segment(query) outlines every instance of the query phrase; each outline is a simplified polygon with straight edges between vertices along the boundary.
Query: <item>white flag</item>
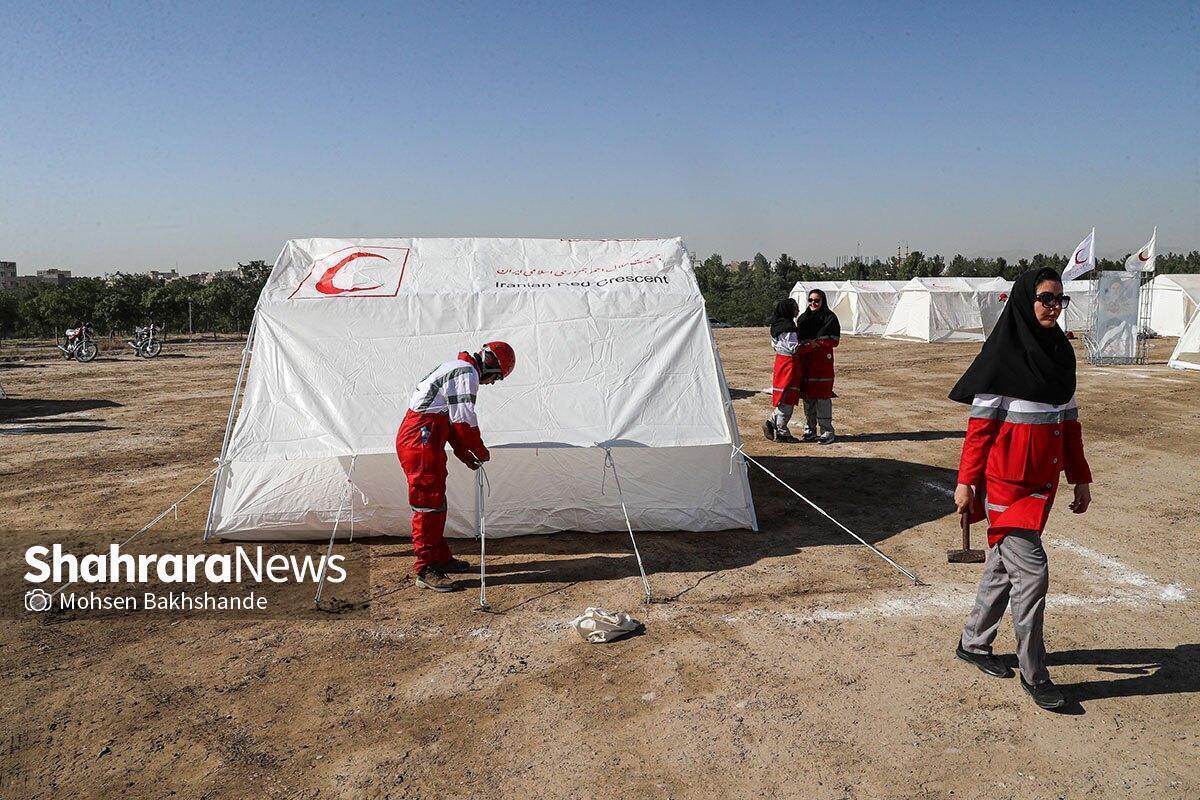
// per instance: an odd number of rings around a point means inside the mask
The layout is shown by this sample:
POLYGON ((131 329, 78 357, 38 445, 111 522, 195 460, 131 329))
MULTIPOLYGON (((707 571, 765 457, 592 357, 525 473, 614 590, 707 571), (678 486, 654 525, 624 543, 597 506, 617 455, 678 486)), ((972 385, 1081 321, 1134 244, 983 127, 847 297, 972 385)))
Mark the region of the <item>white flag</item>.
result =
POLYGON ((1091 233, 1080 243, 1073 253, 1062 275, 1063 282, 1073 280, 1095 268, 1095 229, 1093 228, 1091 233))
POLYGON ((1130 256, 1125 263, 1125 270, 1131 272, 1153 272, 1155 269, 1155 244, 1157 228, 1155 227, 1150 241, 1142 248, 1130 256))

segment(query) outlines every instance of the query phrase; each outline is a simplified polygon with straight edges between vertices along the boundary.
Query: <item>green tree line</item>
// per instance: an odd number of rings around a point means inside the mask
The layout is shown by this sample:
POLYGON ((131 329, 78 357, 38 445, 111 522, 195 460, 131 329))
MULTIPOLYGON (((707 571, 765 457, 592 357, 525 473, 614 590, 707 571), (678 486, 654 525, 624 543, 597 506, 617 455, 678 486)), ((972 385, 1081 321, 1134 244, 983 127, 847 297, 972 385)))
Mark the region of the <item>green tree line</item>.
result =
POLYGON ((66 328, 88 320, 95 325, 98 334, 128 334, 136 326, 152 321, 170 333, 186 333, 189 329, 189 305, 192 330, 197 332, 238 333, 248 329, 258 297, 272 268, 261 261, 240 265, 235 274, 221 276, 206 284, 183 280, 163 281, 144 275, 118 273, 110 278, 79 278, 63 286, 31 286, 14 291, 0 291, 0 337, 59 337, 66 328))
MULTIPOLYGON (((82 321, 91 321, 100 333, 124 334, 151 320, 171 334, 189 331, 189 303, 192 311, 192 329, 197 332, 237 333, 247 331, 259 294, 272 268, 260 260, 240 265, 236 274, 222 276, 205 285, 186 280, 162 281, 144 275, 118 274, 110 278, 80 278, 64 286, 27 287, 15 292, 0 291, 0 337, 52 337, 82 321)), ((710 315, 736 326, 768 325, 775 304, 789 293, 797 281, 836 280, 906 280, 916 277, 1003 277, 1010 280, 1025 270, 1047 266, 1063 270, 1067 256, 1039 254, 1010 263, 1004 258, 967 258, 958 254, 947 263, 943 257, 914 251, 904 258, 867 263, 856 261, 834 270, 797 262, 785 253, 772 261, 759 252, 752 260, 729 263, 716 253, 696 267, 696 276, 710 315)), ((1200 250, 1182 254, 1167 253, 1156 258, 1157 273, 1200 273, 1200 250)), ((1096 268, 1103 270, 1123 270, 1124 260, 1099 259, 1096 268)))
MULTIPOLYGON (((785 253, 772 262, 760 252, 750 261, 726 262, 720 254, 713 254, 696 268, 696 276, 710 316, 735 326, 759 326, 769 324, 775 304, 789 295, 796 282, 839 280, 909 280, 916 277, 1000 277, 1011 280, 1029 269, 1051 267, 1061 272, 1067 264, 1067 256, 1040 254, 1010 262, 1004 258, 970 258, 957 254, 948 262, 940 255, 929 256, 914 250, 905 258, 870 262, 853 261, 838 269, 799 263, 785 253)), ((1186 254, 1167 253, 1156 257, 1157 274, 1200 273, 1200 251, 1194 250, 1186 254)), ((1097 270, 1124 270, 1124 260, 1097 259, 1097 270)))

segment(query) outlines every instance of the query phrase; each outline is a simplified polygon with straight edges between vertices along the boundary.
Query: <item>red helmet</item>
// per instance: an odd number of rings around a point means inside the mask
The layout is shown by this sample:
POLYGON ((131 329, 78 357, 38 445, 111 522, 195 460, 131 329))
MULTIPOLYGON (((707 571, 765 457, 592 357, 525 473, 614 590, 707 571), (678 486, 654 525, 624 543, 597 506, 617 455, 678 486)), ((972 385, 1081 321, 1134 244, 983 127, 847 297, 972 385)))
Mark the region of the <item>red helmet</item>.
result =
POLYGON ((483 364, 481 377, 497 376, 497 380, 502 380, 511 374, 516 365, 516 356, 512 347, 504 341, 494 341, 483 344, 481 351, 483 364))

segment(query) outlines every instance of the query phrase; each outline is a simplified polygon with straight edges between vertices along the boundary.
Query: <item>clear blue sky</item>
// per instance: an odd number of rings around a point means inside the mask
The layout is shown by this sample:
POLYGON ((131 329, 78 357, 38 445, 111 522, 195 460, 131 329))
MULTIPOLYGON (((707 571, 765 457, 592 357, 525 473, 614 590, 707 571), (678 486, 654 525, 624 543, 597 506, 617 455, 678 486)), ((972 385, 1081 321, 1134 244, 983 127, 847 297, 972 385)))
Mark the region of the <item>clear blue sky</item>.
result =
POLYGON ((273 260, 285 239, 312 236, 682 236, 697 253, 749 259, 756 250, 815 262, 854 252, 887 254, 901 239, 926 252, 1007 255, 1071 249, 1095 224, 1100 255, 1120 255, 1141 245, 1157 223, 1160 250, 1200 248, 1200 3, 984 4, 736 4, 497 3, 147 4, 0 4, 0 260, 16 260, 22 272, 57 265, 88 274, 169 266, 194 271, 254 258, 273 260))

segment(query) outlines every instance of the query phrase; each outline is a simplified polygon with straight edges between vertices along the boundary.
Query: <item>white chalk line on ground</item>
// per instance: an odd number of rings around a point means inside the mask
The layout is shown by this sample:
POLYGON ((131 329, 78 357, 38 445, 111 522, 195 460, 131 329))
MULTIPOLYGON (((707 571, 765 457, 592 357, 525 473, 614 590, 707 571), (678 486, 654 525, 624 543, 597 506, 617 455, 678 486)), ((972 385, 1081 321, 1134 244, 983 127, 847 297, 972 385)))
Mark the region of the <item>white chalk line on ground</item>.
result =
MULTIPOLYGON (((1164 584, 1110 557, 1068 540, 1055 538, 1046 540, 1052 554, 1055 549, 1064 550, 1082 559, 1086 564, 1080 575, 1106 587, 1105 593, 1085 596, 1051 591, 1047 601, 1047 609, 1087 609, 1099 607, 1144 608, 1165 603, 1179 602, 1186 599, 1192 591, 1180 583, 1164 584)), ((904 596, 879 596, 873 602, 850 608, 824 608, 804 613, 752 610, 744 613, 746 617, 771 618, 790 624, 805 624, 842 621, 866 618, 912 618, 942 615, 959 616, 967 614, 974 605, 975 590, 973 586, 952 585, 943 586, 915 587, 905 591, 904 596)))

